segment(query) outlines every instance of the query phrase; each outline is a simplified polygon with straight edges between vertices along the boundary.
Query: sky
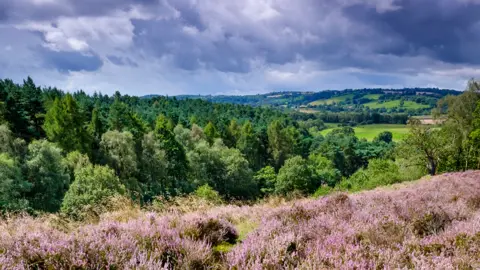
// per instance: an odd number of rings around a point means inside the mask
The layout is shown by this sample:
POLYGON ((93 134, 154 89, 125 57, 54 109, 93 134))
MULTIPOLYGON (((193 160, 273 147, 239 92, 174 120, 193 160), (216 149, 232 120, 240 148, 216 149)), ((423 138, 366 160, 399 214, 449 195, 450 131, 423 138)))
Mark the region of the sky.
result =
POLYGON ((298 91, 378 87, 382 88, 433 87, 463 90, 469 78, 480 78, 480 0, 219 0, 0 0, 0 78, 10 78, 19 83, 30 75, 39 86, 54 86, 69 91, 82 89, 88 93, 99 92, 111 94, 118 90, 123 94, 136 95, 228 94, 237 95, 293 90, 298 91))

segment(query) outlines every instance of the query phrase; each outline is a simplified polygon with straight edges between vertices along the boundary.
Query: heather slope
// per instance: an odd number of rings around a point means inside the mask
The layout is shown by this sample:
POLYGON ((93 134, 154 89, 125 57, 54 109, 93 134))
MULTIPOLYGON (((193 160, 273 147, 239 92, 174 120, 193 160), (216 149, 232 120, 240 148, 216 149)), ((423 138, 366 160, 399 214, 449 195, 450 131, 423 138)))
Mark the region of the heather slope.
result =
POLYGON ((306 199, 274 206, 268 204, 252 206, 225 206, 194 213, 137 213, 137 217, 123 223, 108 217, 97 224, 80 226, 73 229, 66 229, 58 224, 28 217, 12 219, 0 223, 0 265, 5 269, 51 268, 58 269, 72 268, 85 269, 158 269, 162 268, 173 269, 316 269, 335 268, 349 269, 404 268, 443 269, 474 269, 480 267, 480 171, 446 174, 410 183, 354 194, 336 194, 315 200, 306 199), (231 248, 221 249, 216 247, 229 244, 231 248))

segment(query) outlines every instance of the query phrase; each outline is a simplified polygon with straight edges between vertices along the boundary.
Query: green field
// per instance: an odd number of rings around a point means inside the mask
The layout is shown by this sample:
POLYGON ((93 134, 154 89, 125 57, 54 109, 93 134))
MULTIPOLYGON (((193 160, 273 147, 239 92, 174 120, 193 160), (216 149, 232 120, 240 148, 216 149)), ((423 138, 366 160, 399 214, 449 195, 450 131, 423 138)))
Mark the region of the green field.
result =
MULTIPOLYGON (((384 131, 388 131, 392 132, 394 141, 398 141, 404 138, 404 137, 408 132, 408 128, 406 125, 396 124, 373 124, 371 125, 366 125, 354 127, 355 133, 358 138, 362 139, 366 139, 370 141, 374 139, 377 135, 384 131)), ((329 124, 331 128, 321 131, 321 134, 325 136, 327 134, 335 128, 336 124, 329 124)))
POLYGON ((367 98, 373 100, 377 100, 381 97, 379 96, 383 96, 380 94, 370 94, 363 96, 363 98, 367 98))
MULTIPOLYGON (((372 109, 378 109, 383 108, 387 109, 396 108, 400 108, 400 100, 392 100, 394 101, 390 101, 382 103, 376 101, 374 102, 370 102, 363 105, 372 109)), ((420 109, 429 108, 429 106, 424 104, 420 104, 413 101, 404 101, 404 105, 403 108, 408 109, 420 109)))
POLYGON ((323 99, 314 101, 308 104, 313 105, 330 105, 330 104, 342 102, 350 98, 352 98, 355 96, 352 94, 348 94, 350 95, 345 95, 333 97, 328 99, 323 99))

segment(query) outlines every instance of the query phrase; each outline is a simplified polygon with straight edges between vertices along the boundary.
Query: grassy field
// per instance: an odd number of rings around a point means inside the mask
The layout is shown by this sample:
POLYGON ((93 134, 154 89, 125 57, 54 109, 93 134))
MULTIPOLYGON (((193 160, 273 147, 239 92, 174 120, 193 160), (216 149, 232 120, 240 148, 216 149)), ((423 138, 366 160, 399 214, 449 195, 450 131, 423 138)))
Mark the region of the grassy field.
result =
MULTIPOLYGON (((400 106, 400 100, 393 100, 395 101, 390 101, 382 103, 376 102, 370 102, 363 105, 367 107, 371 109, 377 109, 384 108, 388 109, 393 108, 399 108, 400 106)), ((429 106, 427 105, 417 103, 413 101, 405 101, 404 104, 403 108, 408 109, 420 109, 429 108, 429 106)))
POLYGON ((348 94, 350 95, 345 95, 333 97, 329 99, 323 99, 311 102, 310 105, 329 105, 334 103, 338 103, 346 100, 350 98, 353 98, 354 95, 352 94, 348 94))
POLYGON ((380 94, 368 94, 370 95, 366 95, 362 97, 374 100, 377 100, 381 97, 379 96, 383 96, 380 94))
MULTIPOLYGON (((370 125, 366 125, 354 127, 355 133, 357 137, 361 139, 364 138, 370 141, 374 139, 377 135, 384 131, 388 131, 392 132, 393 136, 393 140, 396 141, 402 140, 404 136, 408 133, 408 128, 406 125, 396 124, 374 124, 370 125)), ((321 134, 326 135, 336 127, 336 124, 327 124, 330 128, 322 131, 321 134)))
POLYGON ((311 108, 302 108, 298 110, 299 112, 303 113, 312 114, 320 112, 316 110, 311 108))

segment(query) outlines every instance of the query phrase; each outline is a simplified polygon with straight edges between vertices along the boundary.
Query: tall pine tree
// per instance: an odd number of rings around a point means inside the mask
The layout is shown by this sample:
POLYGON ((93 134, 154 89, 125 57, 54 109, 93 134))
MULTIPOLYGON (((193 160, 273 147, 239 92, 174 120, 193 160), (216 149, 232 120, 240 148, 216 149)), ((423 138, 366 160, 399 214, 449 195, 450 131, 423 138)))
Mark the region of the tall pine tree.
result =
POLYGON ((88 153, 90 150, 90 144, 91 140, 89 135, 84 126, 85 122, 84 118, 78 107, 76 102, 70 94, 66 94, 61 100, 57 98, 47 112, 45 119, 44 128, 48 138, 52 141, 57 143, 65 151, 69 152, 77 150, 83 153, 88 153))

